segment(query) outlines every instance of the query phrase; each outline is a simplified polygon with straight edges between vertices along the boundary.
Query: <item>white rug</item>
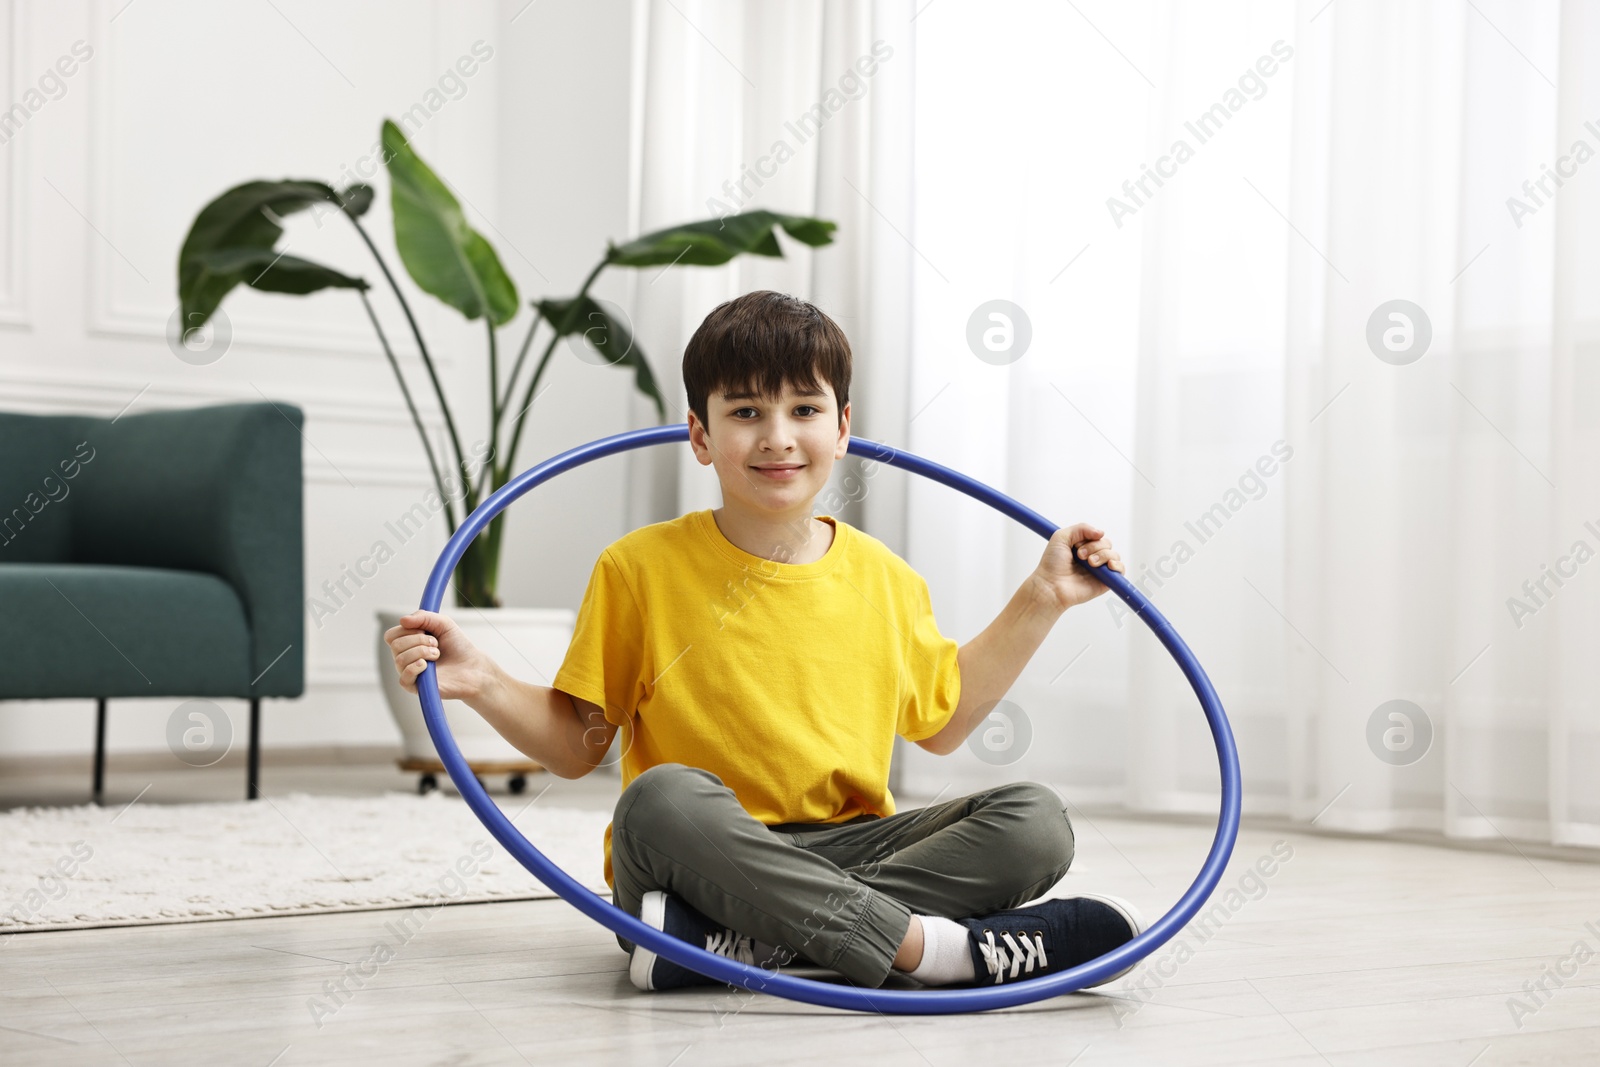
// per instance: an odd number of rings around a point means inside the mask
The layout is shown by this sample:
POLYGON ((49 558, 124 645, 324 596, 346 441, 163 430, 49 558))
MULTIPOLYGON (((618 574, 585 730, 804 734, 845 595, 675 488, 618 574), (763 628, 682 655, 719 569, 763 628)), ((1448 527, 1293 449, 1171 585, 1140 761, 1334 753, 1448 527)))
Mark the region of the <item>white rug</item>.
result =
MULTIPOLYGON (((258 801, 172 805, 138 802, 126 807, 23 808, 0 814, 0 933, 399 908, 427 904, 536 899, 555 896, 496 842, 458 795, 393 793, 377 797, 329 797, 297 793, 258 801)), ((580 882, 603 894, 602 839, 610 812, 555 808, 514 797, 500 800, 503 810, 536 847, 580 882)))

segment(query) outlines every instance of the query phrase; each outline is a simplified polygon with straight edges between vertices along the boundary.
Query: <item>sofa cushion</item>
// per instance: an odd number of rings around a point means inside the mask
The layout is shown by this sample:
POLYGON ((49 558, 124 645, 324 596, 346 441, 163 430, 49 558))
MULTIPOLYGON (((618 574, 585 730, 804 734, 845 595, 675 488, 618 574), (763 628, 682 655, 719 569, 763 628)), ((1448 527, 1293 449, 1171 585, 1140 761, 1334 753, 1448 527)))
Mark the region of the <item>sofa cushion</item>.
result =
POLYGON ((71 526, 66 502, 85 481, 83 458, 94 456, 95 450, 82 433, 79 419, 68 416, 50 416, 0 412, 0 562, 63 562, 71 558, 71 526))
POLYGON ((0 656, 0 699, 95 697, 250 696, 250 635, 243 605, 231 585, 215 575, 173 569, 95 564, 0 563, 0 602, 7 609, 7 647, 0 656))

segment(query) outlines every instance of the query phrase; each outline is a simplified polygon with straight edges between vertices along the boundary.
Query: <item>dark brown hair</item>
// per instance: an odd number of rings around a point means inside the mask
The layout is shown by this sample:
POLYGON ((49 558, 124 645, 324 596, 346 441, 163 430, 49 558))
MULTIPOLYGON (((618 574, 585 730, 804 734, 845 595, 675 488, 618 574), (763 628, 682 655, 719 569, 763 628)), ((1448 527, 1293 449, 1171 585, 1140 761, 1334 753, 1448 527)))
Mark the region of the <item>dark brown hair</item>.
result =
POLYGON ((786 383, 800 390, 820 390, 822 381, 831 385, 836 396, 841 423, 851 378, 852 356, 848 339, 834 320, 810 303, 787 294, 762 289, 723 303, 707 315, 686 346, 682 368, 689 405, 703 424, 708 424, 708 397, 715 391, 737 392, 750 391, 768 399, 780 396, 786 383))

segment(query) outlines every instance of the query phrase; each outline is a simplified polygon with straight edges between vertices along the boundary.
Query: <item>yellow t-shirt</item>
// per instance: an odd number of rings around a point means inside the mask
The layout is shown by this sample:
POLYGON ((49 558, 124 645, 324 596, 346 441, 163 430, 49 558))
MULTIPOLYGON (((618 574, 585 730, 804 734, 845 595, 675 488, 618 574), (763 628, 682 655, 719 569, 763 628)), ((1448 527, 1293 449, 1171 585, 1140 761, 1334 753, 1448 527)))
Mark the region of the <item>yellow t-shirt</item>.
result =
MULTIPOLYGON (((896 808, 887 784, 894 735, 915 741, 935 734, 948 722, 959 700, 958 644, 938 632, 925 579, 880 541, 830 516, 818 516, 835 527, 834 540, 821 560, 803 564, 778 563, 744 551, 725 538, 709 508, 637 529, 613 543, 599 556, 578 613, 573 638, 553 687, 603 707, 607 720, 620 726, 622 787, 647 768, 671 761, 710 770, 732 789, 746 811, 764 824, 842 822, 866 813, 893 815, 896 808)), ((605 879, 613 885, 610 824, 603 840, 605 879)))

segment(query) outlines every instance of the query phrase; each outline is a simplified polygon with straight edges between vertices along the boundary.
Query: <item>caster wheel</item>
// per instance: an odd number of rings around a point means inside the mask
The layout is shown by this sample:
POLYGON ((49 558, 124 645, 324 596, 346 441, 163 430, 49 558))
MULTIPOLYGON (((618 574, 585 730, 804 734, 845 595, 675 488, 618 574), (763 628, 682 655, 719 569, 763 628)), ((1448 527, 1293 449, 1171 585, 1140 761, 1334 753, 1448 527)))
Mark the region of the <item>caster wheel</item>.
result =
POLYGON ((508 787, 511 794, 516 795, 520 795, 525 792, 527 785, 527 781, 525 776, 521 774, 513 774, 508 780, 508 787))
POLYGON ((436 776, 430 773, 425 773, 420 776, 418 783, 418 791, 419 795, 426 795, 438 788, 438 784, 436 776))

